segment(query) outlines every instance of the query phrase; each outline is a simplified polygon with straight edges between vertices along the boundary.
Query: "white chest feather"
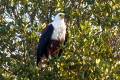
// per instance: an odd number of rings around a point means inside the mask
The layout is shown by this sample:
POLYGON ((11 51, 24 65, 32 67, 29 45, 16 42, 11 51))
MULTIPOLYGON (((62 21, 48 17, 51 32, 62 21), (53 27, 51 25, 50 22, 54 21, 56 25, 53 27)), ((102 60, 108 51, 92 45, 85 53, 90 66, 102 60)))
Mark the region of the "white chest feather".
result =
POLYGON ((66 25, 65 25, 64 21, 59 22, 61 21, 57 22, 52 22, 52 24, 54 28, 53 34, 52 35, 52 39, 55 40, 65 40, 66 29, 66 25))

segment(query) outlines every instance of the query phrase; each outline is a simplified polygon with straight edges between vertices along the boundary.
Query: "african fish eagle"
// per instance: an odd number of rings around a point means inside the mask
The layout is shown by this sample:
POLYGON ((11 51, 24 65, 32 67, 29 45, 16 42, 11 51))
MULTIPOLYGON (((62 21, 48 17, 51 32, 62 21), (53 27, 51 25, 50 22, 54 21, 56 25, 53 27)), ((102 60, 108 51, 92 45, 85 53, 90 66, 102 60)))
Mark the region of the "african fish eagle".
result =
POLYGON ((47 26, 43 32, 39 41, 39 43, 37 49, 37 66, 41 61, 43 56, 44 57, 47 59, 50 57, 48 56, 59 56, 61 53, 62 49, 60 49, 60 46, 65 43, 66 39, 66 25, 64 21, 64 18, 65 14, 63 13, 58 13, 55 17, 53 21, 54 22, 52 22, 47 26))

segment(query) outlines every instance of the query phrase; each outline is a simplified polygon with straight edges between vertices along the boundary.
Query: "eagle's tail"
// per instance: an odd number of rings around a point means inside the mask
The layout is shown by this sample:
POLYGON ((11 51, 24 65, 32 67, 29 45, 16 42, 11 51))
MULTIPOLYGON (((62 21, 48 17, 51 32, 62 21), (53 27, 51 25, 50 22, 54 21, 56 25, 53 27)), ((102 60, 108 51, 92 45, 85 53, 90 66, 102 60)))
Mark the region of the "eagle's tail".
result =
POLYGON ((37 56, 37 67, 38 65, 41 61, 41 58, 37 56))
POLYGON ((37 67, 38 65, 41 61, 41 53, 39 45, 38 44, 37 50, 36 54, 37 52, 36 56, 37 54, 37 62, 36 60, 37 67))

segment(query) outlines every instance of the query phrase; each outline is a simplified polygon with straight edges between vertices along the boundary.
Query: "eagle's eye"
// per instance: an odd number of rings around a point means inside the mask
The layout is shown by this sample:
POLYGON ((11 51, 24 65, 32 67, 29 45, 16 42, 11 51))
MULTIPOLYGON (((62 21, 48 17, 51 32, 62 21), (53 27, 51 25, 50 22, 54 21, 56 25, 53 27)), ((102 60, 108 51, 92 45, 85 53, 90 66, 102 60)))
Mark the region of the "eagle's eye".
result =
POLYGON ((59 16, 62 20, 64 18, 64 14, 59 14, 59 16))

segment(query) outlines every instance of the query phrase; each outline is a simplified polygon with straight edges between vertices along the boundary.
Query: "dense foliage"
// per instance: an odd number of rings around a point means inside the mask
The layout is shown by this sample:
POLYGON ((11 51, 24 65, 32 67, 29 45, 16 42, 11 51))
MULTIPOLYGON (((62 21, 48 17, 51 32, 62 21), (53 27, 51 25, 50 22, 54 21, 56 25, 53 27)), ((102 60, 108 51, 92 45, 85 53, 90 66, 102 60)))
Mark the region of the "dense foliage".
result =
POLYGON ((120 80, 120 5, 120 0, 0 0, 0 80, 15 80, 13 79, 20 80, 120 80), (36 47, 39 40, 38 32, 41 32, 46 25, 51 22, 54 15, 59 12, 64 12, 66 15, 66 22, 68 29, 68 35, 69 33, 68 40, 65 47, 63 46, 64 51, 61 57, 57 58, 57 57, 51 59, 49 64, 44 70, 40 70, 36 65, 36 47))

